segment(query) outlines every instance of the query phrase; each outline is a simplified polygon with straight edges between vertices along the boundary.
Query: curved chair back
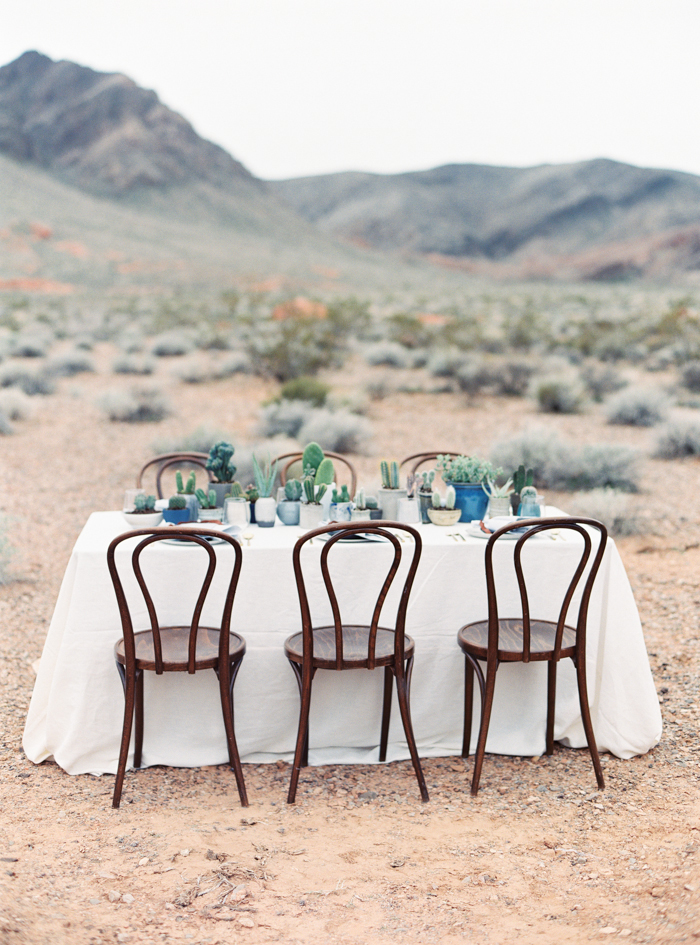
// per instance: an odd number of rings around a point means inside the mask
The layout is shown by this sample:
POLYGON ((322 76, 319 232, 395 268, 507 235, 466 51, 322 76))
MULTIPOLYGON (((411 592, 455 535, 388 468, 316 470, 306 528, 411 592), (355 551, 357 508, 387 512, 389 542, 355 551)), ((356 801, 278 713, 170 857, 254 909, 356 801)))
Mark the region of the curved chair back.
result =
POLYGON ((343 625, 337 598, 330 573, 328 561, 330 553, 340 540, 352 535, 365 534, 383 537, 393 546, 393 555, 373 609, 369 630, 366 668, 375 669, 375 647, 383 605, 401 564, 402 550, 411 546, 395 534, 399 531, 412 538, 412 551, 398 606, 395 627, 389 628, 395 635, 394 648, 395 659, 402 662, 404 658, 404 643, 406 614, 409 597, 422 551, 422 542, 419 532, 408 524, 393 522, 356 522, 352 523, 337 523, 309 531, 296 542, 293 552, 293 563, 301 609, 304 658, 310 661, 314 656, 314 646, 312 621, 301 559, 302 549, 314 539, 329 535, 320 555, 320 568, 332 611, 335 634, 335 669, 343 670, 343 625))
POLYGON ((195 671, 197 639, 202 611, 209 591, 217 564, 216 553, 205 536, 215 537, 228 543, 234 550, 233 566, 224 604, 220 626, 219 655, 219 670, 227 673, 230 623, 233 602, 242 563, 242 548, 236 540, 224 532, 203 529, 195 533, 189 529, 168 528, 164 529, 143 529, 126 532, 118 536, 110 543, 107 554, 108 569, 114 586, 123 630, 124 648, 127 669, 136 665, 135 642, 133 622, 114 554, 122 542, 135 538, 142 538, 131 554, 131 566, 146 605, 153 638, 156 674, 162 674, 166 668, 162 655, 161 630, 152 596, 149 590, 141 568, 141 555, 146 548, 160 541, 176 539, 202 547, 208 556, 207 570, 197 598, 189 628, 187 670, 192 675, 195 671))
MULTIPOLYGON (((349 489, 351 497, 355 495, 357 488, 357 476, 355 468, 351 461, 344 456, 334 452, 324 451, 324 455, 334 461, 334 464, 339 463, 346 468, 341 470, 344 474, 350 478, 349 489)), ((290 467, 295 463, 300 461, 303 456, 303 452, 295 452, 283 454, 277 457, 276 461, 280 470, 280 484, 284 486, 287 480, 290 467)), ((336 481, 336 485, 341 485, 341 481, 336 481)))
POLYGON ((455 457, 462 454, 454 451, 441 451, 437 452, 424 452, 412 454, 404 458, 400 464, 400 468, 408 464, 407 475, 415 475, 418 469, 423 465, 429 462, 434 462, 439 455, 445 455, 451 457, 455 457))
POLYGON ((142 488, 144 474, 152 467, 155 467, 155 477, 156 495, 158 499, 163 499, 162 476, 167 469, 177 466, 198 467, 205 471, 209 481, 213 480, 213 474, 205 466, 210 454, 197 452, 173 452, 157 455, 143 465, 136 478, 136 488, 142 488))
POLYGON ((597 533, 597 548, 583 585, 575 630, 577 655, 584 657, 585 650, 588 607, 593 586, 606 548, 607 530, 603 524, 593 519, 567 517, 523 520, 508 524, 494 533, 486 545, 485 562, 488 608, 488 660, 497 660, 499 647, 499 616, 493 562, 494 548, 501 537, 526 525, 528 530, 519 537, 515 543, 513 561, 522 611, 522 644, 523 662, 529 662, 531 657, 531 628, 530 607, 522 561, 522 551, 526 544, 538 535, 554 530, 565 531, 580 535, 583 539, 581 554, 570 581, 564 593, 557 620, 553 650, 553 660, 558 661, 561 657, 562 641, 569 608, 592 555, 593 545, 591 530, 597 533))

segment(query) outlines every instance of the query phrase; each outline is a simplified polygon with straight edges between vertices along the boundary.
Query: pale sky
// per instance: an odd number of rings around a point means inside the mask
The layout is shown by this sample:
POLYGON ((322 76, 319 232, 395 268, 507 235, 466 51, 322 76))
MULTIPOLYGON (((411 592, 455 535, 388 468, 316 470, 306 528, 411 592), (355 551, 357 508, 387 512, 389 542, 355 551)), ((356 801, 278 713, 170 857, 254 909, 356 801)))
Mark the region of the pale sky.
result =
POLYGON ((117 0, 4 0, 0 25, 0 66, 31 49, 107 72, 121 72, 157 93, 166 105, 184 115, 201 135, 223 146, 260 178, 279 178, 351 170, 395 173, 453 163, 482 163, 520 166, 606 157, 642 166, 674 168, 700 174, 700 0, 117 0))

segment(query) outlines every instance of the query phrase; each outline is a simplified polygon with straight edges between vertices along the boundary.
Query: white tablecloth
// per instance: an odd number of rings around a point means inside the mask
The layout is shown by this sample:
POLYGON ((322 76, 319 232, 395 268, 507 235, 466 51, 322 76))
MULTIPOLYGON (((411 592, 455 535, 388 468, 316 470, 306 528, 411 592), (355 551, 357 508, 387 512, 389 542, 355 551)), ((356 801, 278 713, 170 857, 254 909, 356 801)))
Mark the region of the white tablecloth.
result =
MULTIPOLYGON (((92 514, 72 552, 46 640, 22 741, 28 757, 37 763, 51 756, 70 774, 116 772, 123 715, 123 692, 113 657, 113 644, 122 634, 115 597, 105 561, 108 542, 126 528, 120 512, 92 514)), ((292 758, 299 708, 298 686, 283 652, 284 638, 300 629, 299 606, 290 553, 300 529, 278 525, 271 529, 251 528, 256 536, 244 550, 241 576, 233 610, 232 628, 247 640, 247 650, 234 691, 236 735, 243 762, 259 762, 292 758)), ((458 754, 461 750, 464 662, 455 634, 460 625, 485 617, 484 541, 474 537, 462 542, 448 536, 454 529, 422 525, 423 553, 408 611, 407 631, 417 641, 410 703, 419 753, 424 757, 458 754)), ((661 717, 636 605, 616 546, 609 540, 590 606, 587 669, 593 723, 599 748, 625 759, 647 751, 661 738, 661 717)), ((193 767, 228 761, 216 677, 209 670, 195 675, 145 673, 145 726, 143 763, 193 767)), ((383 672, 318 672, 314 681, 310 729, 310 764, 377 761, 383 672)), ((501 665, 487 747, 487 752, 534 756, 545 749, 546 663, 501 665)), ((148 551, 157 602, 159 587, 166 598, 158 614, 164 624, 182 621, 184 604, 192 605, 204 553, 197 547, 159 544, 148 551)), ((380 544, 345 544, 332 551, 346 588, 339 601, 346 622, 367 621, 369 597, 390 547, 380 544)), ((539 538, 530 541, 532 560, 531 613, 550 618, 555 575, 578 555, 577 539, 565 541, 539 538)), ((559 667, 555 738, 573 747, 585 747, 572 662, 566 659, 559 667)), ((395 694, 387 760, 408 758, 395 694)), ((320 577, 307 584, 316 623, 327 611, 320 577)), ((502 617, 517 615, 515 585, 511 581, 499 593, 502 617)), ((216 622, 220 610, 223 584, 215 584, 202 623, 216 622)), ((501 542, 495 560, 512 571, 512 542, 501 542)), ((135 627, 148 626, 142 600, 134 604, 135 627)), ((317 540, 307 551, 317 558, 321 547, 317 540)), ((394 592, 387 601, 388 615, 397 604, 394 592)), ((476 706, 472 748, 476 738, 479 714, 476 706)), ((218 545, 217 554, 233 554, 229 547, 218 545)))

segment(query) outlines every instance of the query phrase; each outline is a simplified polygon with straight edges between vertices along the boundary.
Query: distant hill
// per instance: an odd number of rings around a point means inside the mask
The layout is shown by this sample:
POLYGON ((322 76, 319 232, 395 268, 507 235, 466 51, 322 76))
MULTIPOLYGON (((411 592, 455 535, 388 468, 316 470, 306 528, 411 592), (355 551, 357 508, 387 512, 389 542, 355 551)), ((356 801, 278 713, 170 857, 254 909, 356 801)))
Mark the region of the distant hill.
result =
POLYGON ((687 173, 639 168, 603 159, 567 165, 518 168, 471 165, 449 165, 431 170, 394 175, 382 175, 352 172, 274 182, 272 186, 298 212, 325 232, 363 246, 428 255, 450 265, 484 273, 607 278, 641 275, 666 275, 675 271, 691 272, 700 268, 700 178, 687 173))

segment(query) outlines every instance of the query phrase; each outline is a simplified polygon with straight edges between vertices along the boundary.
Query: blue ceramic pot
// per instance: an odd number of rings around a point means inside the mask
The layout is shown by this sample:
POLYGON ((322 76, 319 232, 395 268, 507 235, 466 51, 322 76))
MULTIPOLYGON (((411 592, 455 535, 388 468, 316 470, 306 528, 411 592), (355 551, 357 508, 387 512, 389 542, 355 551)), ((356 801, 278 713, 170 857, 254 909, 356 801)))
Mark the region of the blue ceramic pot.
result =
POLYGON ((470 522, 476 520, 483 520, 487 510, 489 501, 489 496, 484 490, 481 483, 468 483, 446 482, 446 485, 451 485, 455 490, 456 496, 455 507, 461 510, 460 522, 470 522))
POLYGON ((285 500, 277 504, 277 515, 283 524, 292 526, 299 524, 300 509, 301 501, 285 500))
POLYGON ((181 524, 190 521, 190 509, 187 508, 183 509, 163 509, 163 519, 170 524, 181 524))

